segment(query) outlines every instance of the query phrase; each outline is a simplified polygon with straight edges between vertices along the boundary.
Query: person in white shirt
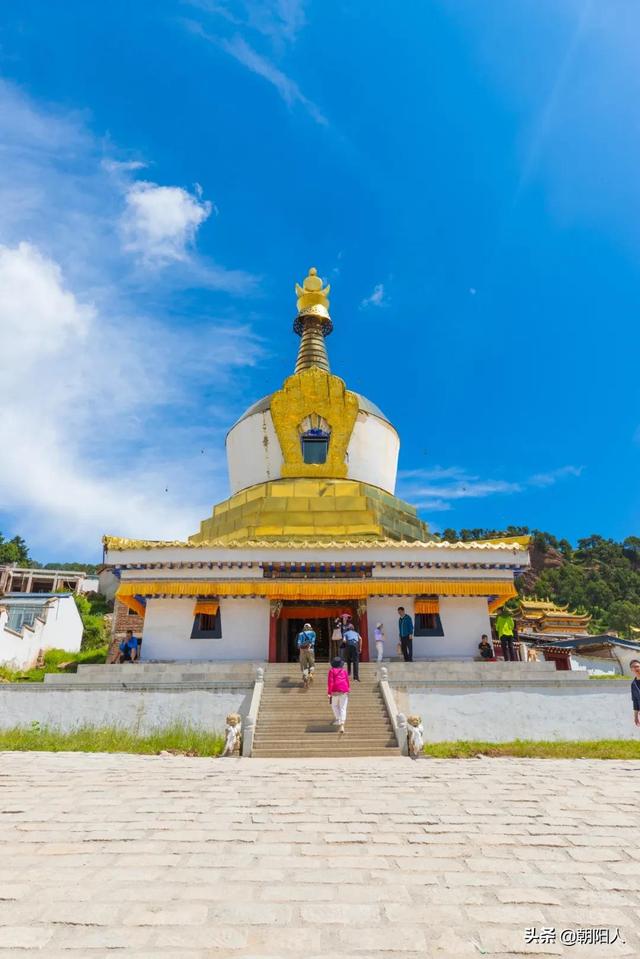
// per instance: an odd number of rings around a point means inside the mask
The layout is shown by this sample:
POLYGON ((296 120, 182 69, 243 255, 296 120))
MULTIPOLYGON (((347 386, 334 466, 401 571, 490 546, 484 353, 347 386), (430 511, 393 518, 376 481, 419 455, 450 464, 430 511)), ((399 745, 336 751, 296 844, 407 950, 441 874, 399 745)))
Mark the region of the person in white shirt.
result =
POLYGON ((374 633, 375 643, 377 654, 377 662, 380 663, 383 661, 384 649, 384 628, 382 622, 377 622, 374 633))

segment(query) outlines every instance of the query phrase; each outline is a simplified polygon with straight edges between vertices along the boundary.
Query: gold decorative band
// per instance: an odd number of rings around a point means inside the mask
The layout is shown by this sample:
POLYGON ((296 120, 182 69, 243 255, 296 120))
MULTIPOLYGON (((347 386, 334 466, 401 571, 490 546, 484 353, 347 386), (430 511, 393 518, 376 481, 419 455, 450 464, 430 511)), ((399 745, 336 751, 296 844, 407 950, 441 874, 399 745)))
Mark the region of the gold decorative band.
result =
POLYGON ((119 599, 136 595, 149 596, 253 596, 274 599, 364 599, 370 596, 419 596, 428 592, 439 596, 476 596, 497 597, 501 599, 500 605, 517 593, 511 580, 455 580, 387 579, 314 581, 310 580, 239 580, 192 581, 124 581, 116 592, 119 599))
POLYGON ((194 609, 194 615, 201 614, 206 614, 214 616, 218 613, 219 603, 212 601, 202 601, 200 600, 196 602, 194 609))
POLYGON ((439 613, 439 598, 420 599, 420 598, 415 601, 414 610, 415 614, 426 614, 439 613))
POLYGON ((127 593, 120 594, 120 590, 118 590, 117 597, 128 609, 143 617, 145 614, 146 608, 135 596, 126 594, 127 593))

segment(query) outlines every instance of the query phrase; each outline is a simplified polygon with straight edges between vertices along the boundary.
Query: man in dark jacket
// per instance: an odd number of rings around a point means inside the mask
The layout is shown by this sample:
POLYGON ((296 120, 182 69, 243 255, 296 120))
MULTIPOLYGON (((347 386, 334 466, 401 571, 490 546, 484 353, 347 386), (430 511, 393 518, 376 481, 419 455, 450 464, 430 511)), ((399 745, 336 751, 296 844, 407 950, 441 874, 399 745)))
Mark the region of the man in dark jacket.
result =
POLYGON ((398 607, 399 623, 399 635, 402 653, 405 662, 413 662, 413 634, 414 630, 412 618, 405 612, 404 607, 398 607))
POLYGON ((631 691, 635 725, 640 726, 640 660, 632 660, 630 663, 630 667, 634 675, 634 678, 631 685, 631 691))

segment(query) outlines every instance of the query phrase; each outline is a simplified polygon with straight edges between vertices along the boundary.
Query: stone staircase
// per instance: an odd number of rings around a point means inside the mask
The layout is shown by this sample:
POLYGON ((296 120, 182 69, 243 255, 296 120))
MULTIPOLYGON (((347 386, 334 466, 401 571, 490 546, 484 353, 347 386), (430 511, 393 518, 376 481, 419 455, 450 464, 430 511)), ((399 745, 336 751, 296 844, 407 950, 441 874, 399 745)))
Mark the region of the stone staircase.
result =
POLYGON ((334 718, 326 693, 327 664, 316 665, 314 682, 307 691, 303 688, 298 663, 288 664, 269 664, 265 672, 265 682, 256 727, 252 755, 257 758, 276 757, 324 757, 391 756, 399 754, 396 739, 378 686, 375 664, 361 664, 360 671, 361 683, 352 682, 344 736, 332 725, 334 718))

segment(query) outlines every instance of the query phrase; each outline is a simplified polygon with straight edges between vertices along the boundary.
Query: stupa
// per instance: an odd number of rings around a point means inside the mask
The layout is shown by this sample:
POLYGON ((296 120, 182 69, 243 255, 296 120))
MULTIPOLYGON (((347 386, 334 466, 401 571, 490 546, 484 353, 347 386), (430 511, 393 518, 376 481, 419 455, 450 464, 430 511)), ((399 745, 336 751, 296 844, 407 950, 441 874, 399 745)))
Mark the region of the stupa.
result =
POLYGON ((295 637, 304 622, 312 621, 318 635, 317 659, 327 658, 332 621, 339 613, 350 612, 363 638, 363 660, 368 658, 369 628, 382 621, 387 637, 387 654, 395 652, 399 605, 415 618, 414 659, 462 659, 474 656, 481 634, 490 632, 489 614, 516 594, 513 577, 529 564, 526 550, 514 542, 450 543, 433 539, 414 507, 394 495, 400 442, 396 429, 374 403, 352 390, 331 370, 325 341, 334 328, 329 311, 329 290, 312 267, 301 286, 296 284, 297 312, 292 329, 300 338, 294 371, 277 390, 252 405, 229 430, 225 441, 231 497, 215 506, 196 533, 177 543, 104 537, 105 562, 121 580, 116 599, 144 617, 141 658, 148 660, 240 660, 285 662, 295 658, 295 637))

